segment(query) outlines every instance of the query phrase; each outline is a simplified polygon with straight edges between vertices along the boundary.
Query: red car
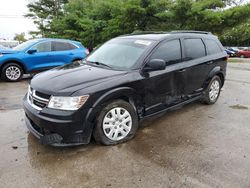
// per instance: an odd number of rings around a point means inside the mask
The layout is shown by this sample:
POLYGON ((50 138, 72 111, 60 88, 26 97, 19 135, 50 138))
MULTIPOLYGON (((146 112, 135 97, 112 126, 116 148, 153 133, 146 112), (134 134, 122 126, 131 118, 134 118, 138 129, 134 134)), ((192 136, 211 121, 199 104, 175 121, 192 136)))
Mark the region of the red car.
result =
POLYGON ((246 58, 250 58, 250 50, 239 50, 236 55, 237 57, 246 58))

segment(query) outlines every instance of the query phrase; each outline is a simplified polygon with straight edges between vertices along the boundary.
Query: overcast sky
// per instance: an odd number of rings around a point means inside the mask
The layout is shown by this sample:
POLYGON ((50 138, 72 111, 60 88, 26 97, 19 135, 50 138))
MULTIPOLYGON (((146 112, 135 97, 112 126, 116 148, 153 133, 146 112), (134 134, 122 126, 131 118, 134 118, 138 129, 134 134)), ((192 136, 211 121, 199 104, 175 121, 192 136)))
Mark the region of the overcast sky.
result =
POLYGON ((34 25, 32 20, 23 17, 24 14, 28 12, 26 5, 28 4, 29 0, 0 0, 0 38, 3 38, 12 39, 15 34, 15 33, 19 33, 24 32, 28 34, 29 30, 30 31, 36 30, 36 26, 34 25))
MULTIPOLYGON (((30 0, 0 0, 0 40, 1 38, 12 39, 16 33, 26 32, 26 36, 30 30, 31 31, 37 30, 35 25, 34 25, 32 20, 27 18, 24 18, 23 15, 28 12, 26 5, 27 5, 30 0)), ((250 1, 250 0, 244 0, 245 3, 250 1)))

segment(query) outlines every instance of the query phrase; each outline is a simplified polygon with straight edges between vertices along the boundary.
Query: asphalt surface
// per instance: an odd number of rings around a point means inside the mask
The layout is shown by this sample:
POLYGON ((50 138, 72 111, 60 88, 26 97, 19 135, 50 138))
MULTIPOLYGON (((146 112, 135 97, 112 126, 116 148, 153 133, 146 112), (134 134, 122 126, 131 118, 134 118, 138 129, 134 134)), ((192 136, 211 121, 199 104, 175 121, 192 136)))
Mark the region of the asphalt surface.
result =
POLYGON ((210 106, 201 104, 197 102, 144 122, 133 140, 117 146, 102 146, 93 142, 88 145, 70 148, 58 148, 40 145, 37 141, 27 130, 25 126, 21 100, 27 89, 28 78, 18 83, 8 83, 0 82, 0 187, 19 187, 23 188, 56 187, 150 187, 241 187, 250 188, 250 182, 250 74, 250 62, 243 63, 229 63, 228 68, 228 73, 226 82, 220 97, 216 104, 210 106))

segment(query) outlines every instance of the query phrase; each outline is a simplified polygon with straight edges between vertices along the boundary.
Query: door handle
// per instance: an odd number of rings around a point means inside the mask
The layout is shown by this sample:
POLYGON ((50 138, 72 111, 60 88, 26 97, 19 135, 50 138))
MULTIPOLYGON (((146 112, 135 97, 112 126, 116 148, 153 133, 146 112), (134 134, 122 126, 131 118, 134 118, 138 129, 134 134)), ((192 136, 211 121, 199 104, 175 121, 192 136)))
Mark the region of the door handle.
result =
POLYGON ((184 72, 187 70, 185 68, 183 69, 178 70, 179 73, 184 72))
POLYGON ((215 63, 213 62, 215 61, 210 61, 205 64, 209 65, 215 63))

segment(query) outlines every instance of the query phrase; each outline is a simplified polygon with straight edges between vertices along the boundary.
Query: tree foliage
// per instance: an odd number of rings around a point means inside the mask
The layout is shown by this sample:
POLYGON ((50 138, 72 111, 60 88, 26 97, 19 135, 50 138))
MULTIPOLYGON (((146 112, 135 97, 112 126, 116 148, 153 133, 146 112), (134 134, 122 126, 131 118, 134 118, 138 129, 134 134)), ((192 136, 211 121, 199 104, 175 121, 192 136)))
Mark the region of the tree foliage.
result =
POLYGON ((15 34, 15 35, 13 39, 19 41, 20 42, 24 42, 28 40, 25 38, 25 33, 23 32, 19 34, 15 34))
POLYGON ((48 37, 52 37, 67 38, 81 41, 85 46, 92 47, 104 42, 109 39, 116 36, 137 31, 146 31, 150 30, 159 31, 182 30, 199 30, 210 31, 216 34, 223 40, 224 44, 236 45, 236 43, 240 45, 249 43, 250 39, 249 31, 250 9, 250 4, 235 6, 240 4, 242 0, 68 0, 38 0, 28 5, 30 12, 27 16, 33 18, 35 22, 38 26, 43 36, 48 37), (247 36, 238 36, 242 32, 247 36), (56 1, 61 6, 54 6, 56 1))
POLYGON ((32 0, 27 6, 28 10, 29 8, 29 13, 24 16, 33 19, 35 24, 37 25, 42 35, 47 35, 48 32, 50 32, 50 25, 53 19, 55 19, 63 15, 63 9, 64 5, 69 1, 67 0, 32 0))

